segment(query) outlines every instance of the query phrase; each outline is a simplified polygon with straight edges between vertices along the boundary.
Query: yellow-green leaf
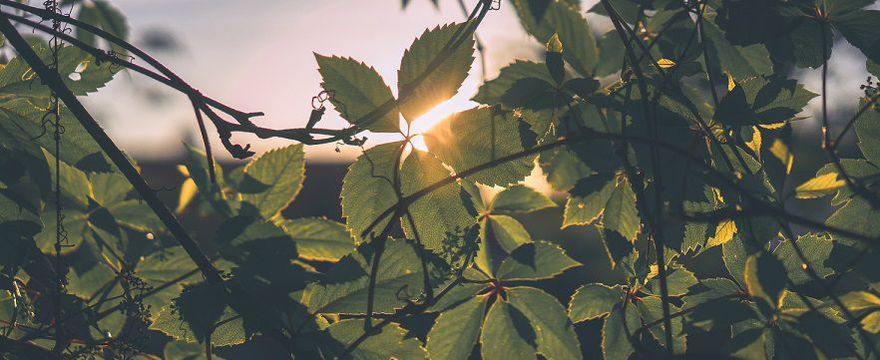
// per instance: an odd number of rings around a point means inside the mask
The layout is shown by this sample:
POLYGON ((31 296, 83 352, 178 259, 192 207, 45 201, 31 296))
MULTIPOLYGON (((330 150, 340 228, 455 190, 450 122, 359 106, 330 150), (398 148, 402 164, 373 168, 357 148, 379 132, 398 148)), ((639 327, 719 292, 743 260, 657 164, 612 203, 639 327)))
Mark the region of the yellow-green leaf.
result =
POLYGON ((669 59, 664 58, 657 60, 657 65, 662 69, 669 69, 674 67, 678 64, 674 61, 669 59))
POLYGON ((799 199, 812 199, 828 195, 841 188, 846 184, 844 180, 839 180, 836 172, 820 175, 798 186, 795 191, 795 197, 799 199))
POLYGON ((872 293, 864 291, 854 291, 844 295, 840 298, 845 307, 850 311, 856 311, 875 308, 880 308, 880 297, 872 293))
POLYGON ((731 220, 723 220, 716 226, 715 235, 708 239, 706 247, 707 249, 715 246, 722 245, 727 242, 731 240, 737 231, 737 227, 735 221, 731 220))
POLYGON ((782 141, 776 138, 770 148, 770 152, 784 165, 786 170, 786 174, 790 174, 794 161, 794 155, 790 151, 789 147, 782 141))

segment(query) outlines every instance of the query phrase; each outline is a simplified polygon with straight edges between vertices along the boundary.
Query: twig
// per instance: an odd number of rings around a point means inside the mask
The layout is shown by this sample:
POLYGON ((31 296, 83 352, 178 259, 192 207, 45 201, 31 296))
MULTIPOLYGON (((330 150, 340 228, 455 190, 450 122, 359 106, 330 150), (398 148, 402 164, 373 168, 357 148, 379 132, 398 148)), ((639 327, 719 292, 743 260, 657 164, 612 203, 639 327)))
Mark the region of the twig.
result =
MULTIPOLYGON (((659 154, 656 147, 651 147, 652 166, 654 171, 654 209, 653 214, 647 214, 652 221, 651 231, 653 236, 660 286, 665 332, 665 341, 666 349, 670 354, 674 354, 674 346, 670 314, 670 309, 665 258, 665 243, 663 239, 662 221, 661 217, 662 207, 662 201, 660 197, 660 193, 663 187, 660 166, 659 154)), ((604 7, 621 38, 621 42, 625 44, 625 51, 632 64, 632 68, 637 78, 645 116, 649 118, 648 123, 649 129, 652 139, 657 140, 656 102, 652 108, 645 100, 648 95, 647 82, 632 48, 628 43, 624 31, 625 26, 613 6, 606 0, 600 1, 604 7)), ((637 39, 635 34, 630 30, 630 34, 646 54, 647 52, 643 44, 637 39)), ((665 75, 662 69, 657 67, 661 74, 665 75)))
MULTIPOLYGON (((22 37, 3 12, 3 18, 0 22, 0 31, 18 52, 21 57, 30 65, 43 82, 58 94, 59 98, 63 101, 89 134, 98 144, 152 210, 182 246, 198 267, 208 282, 222 286, 229 293, 232 289, 225 284, 219 272, 201 250, 199 246, 188 234, 173 214, 164 204, 131 164, 127 158, 103 130, 97 122, 64 83, 58 73, 50 71, 30 46, 22 37)), ((236 311, 240 313, 247 313, 243 300, 251 297, 246 294, 241 294, 235 291, 228 298, 229 305, 236 311)), ((267 335, 282 339, 283 335, 275 329, 263 328, 267 335)))

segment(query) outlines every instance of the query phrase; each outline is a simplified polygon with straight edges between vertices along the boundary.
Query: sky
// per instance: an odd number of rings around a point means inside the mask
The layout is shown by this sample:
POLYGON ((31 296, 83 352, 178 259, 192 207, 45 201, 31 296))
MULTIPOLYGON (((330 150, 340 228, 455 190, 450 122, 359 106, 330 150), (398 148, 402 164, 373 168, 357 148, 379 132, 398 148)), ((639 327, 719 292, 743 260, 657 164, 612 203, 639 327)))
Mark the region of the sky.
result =
MULTIPOLYGON (((427 0, 413 0, 405 11, 399 0, 259 1, 257 6, 251 1, 196 0, 182 1, 160 0, 119 0, 112 2, 128 16, 135 45, 150 31, 160 30, 175 37, 180 50, 156 52, 156 57, 202 92, 240 110, 265 112, 266 116, 257 120, 261 126, 277 128, 304 127, 311 109, 311 98, 321 90, 314 54, 349 56, 375 67, 396 93, 396 74, 403 51, 427 28, 462 20, 464 16, 456 1, 444 0, 437 9, 427 0)), ((195 131, 195 119, 186 97, 155 85, 136 74, 122 74, 104 90, 88 99, 88 106, 98 115, 110 134, 126 151, 139 158, 175 156, 181 148, 181 135, 195 131)), ((517 58, 534 58, 539 45, 523 33, 511 6, 490 14, 478 34, 488 47, 487 55, 490 78, 496 76, 499 68, 517 58)), ((477 90, 481 78, 478 61, 456 97, 424 117, 440 120, 446 114, 476 106, 469 99, 477 90)), ((357 156, 361 149, 344 146, 339 154, 334 144, 307 148, 307 159, 323 161, 348 161, 357 156)), ((236 135, 243 142, 250 142, 258 152, 288 144, 288 140, 260 140, 236 135)), ((334 112, 331 107, 320 124, 326 128, 343 128, 348 124, 334 112)), ((368 145, 391 141, 394 137, 368 134, 368 145)), ((430 120, 422 120, 413 126, 426 128, 430 120)), ((476 1, 465 1, 469 7, 476 1)))
MULTIPOLYGON (((154 51, 153 55, 203 93, 242 111, 263 111, 267 116, 255 120, 262 126, 276 128, 304 127, 311 109, 311 98, 321 90, 314 54, 349 56, 375 67, 396 93, 396 73, 403 51, 427 28, 465 19, 457 0, 440 0, 438 9, 428 0, 413 0, 405 11, 398 0, 272 0, 250 1, 224 0, 114 0, 114 4, 127 16, 135 45, 143 44, 149 33, 162 32, 173 36, 177 49, 173 51, 154 51)), ((174 157, 182 150, 181 139, 196 132, 195 118, 186 97, 157 85, 136 74, 123 73, 104 90, 86 98, 86 104, 121 147, 136 158, 151 159, 174 157)), ((487 78, 495 78, 499 69, 517 59, 538 60, 540 45, 523 31, 511 3, 504 1, 500 11, 491 11, 477 33, 486 47, 487 78)), ((829 68, 831 94, 829 104, 836 109, 855 109, 860 91, 858 87, 867 77, 864 62, 855 60, 859 52, 847 44, 837 44, 829 68)), ((416 131, 425 130, 448 114, 475 106, 469 99, 477 91, 481 78, 479 56, 458 95, 427 114, 414 125, 416 131)), ((360 153, 360 148, 329 145, 306 147, 306 157, 312 161, 350 161, 360 153)), ((240 143, 250 143, 257 152, 290 144, 288 139, 265 140, 236 135, 240 143)), ((344 128, 348 124, 331 109, 320 123, 323 128, 344 128)), ((820 86, 818 70, 797 75, 816 93, 820 86)), ((605 19, 588 13, 587 18, 598 33, 611 27, 605 19)), ((392 136, 367 134, 369 146, 397 139, 392 136)), ((820 103, 814 99, 807 111, 818 112, 820 103)), ((800 131, 813 132, 816 126, 801 126, 800 131)), ((588 10, 595 1, 584 1, 583 8, 588 10)), ((221 158, 228 158, 224 151, 217 151, 221 158)), ((477 0, 465 0, 470 8, 477 0)))

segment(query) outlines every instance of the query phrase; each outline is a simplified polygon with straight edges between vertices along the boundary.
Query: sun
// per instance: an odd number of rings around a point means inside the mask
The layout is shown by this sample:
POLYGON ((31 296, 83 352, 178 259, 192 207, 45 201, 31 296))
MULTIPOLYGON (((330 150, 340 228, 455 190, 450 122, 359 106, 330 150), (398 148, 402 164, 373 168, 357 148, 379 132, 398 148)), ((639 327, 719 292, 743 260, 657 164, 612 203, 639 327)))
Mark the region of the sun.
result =
POLYGON ((422 135, 448 117, 452 114, 472 108, 478 104, 461 96, 458 96, 443 102, 436 106, 414 121, 409 133, 414 135, 411 141, 413 147, 420 151, 429 152, 428 145, 425 141, 425 137, 422 135))

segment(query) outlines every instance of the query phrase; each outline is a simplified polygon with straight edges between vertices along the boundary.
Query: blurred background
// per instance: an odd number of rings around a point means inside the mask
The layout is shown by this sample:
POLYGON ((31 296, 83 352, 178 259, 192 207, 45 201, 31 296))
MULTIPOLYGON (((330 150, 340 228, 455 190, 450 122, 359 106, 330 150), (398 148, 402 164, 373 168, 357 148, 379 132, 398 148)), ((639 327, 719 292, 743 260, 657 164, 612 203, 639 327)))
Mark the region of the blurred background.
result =
MULTIPOLYGON (((123 11, 129 22, 135 44, 146 49, 202 92, 242 110, 266 112, 266 116, 258 120, 262 126, 279 128, 304 127, 308 117, 311 98, 320 91, 320 79, 313 53, 353 57, 375 67, 392 89, 396 89, 397 68, 403 52, 426 28, 465 19, 458 0, 439 0, 436 7, 428 0, 412 0, 404 10, 400 0, 331 0, 327 1, 283 0, 244 1, 224 0, 116 0, 112 3, 123 11)), ((197 132, 189 101, 179 94, 163 88, 140 76, 123 73, 106 90, 88 98, 88 104, 118 143, 135 158, 145 160, 162 160, 176 157, 181 152, 181 139, 197 132)), ((500 10, 491 12, 477 32, 485 47, 485 64, 475 63, 470 76, 455 98, 441 105, 414 125, 423 130, 450 113, 477 105, 468 100, 477 90, 482 80, 481 67, 485 66, 487 79, 497 76, 499 69, 517 59, 541 60, 542 47, 522 30, 512 5, 504 1, 500 10)), ((860 89, 868 74, 857 50, 841 41, 835 45, 830 67, 829 103, 835 120, 842 121, 855 109, 860 89)), ((357 156, 361 149, 343 146, 338 153, 334 144, 307 148, 307 158, 313 162, 332 163, 349 162, 357 156)), ((595 32, 600 35, 611 28, 610 21, 587 12, 597 1, 582 1, 582 8, 595 32)), ((242 137, 242 142, 250 142, 258 152, 286 144, 285 140, 259 140, 242 137)), ((819 93, 819 71, 792 73, 804 81, 809 89, 819 93)), ((341 128, 348 124, 330 110, 321 123, 326 128, 341 128)), ((816 120, 799 123, 795 131, 805 136, 816 132, 816 120)), ((389 141, 395 137, 368 134, 368 146, 389 141)), ((810 106, 811 113, 819 110, 818 97, 810 106)), ((476 0, 463 0, 469 10, 476 0)), ((227 154, 219 150, 221 158, 229 159, 227 154)))

